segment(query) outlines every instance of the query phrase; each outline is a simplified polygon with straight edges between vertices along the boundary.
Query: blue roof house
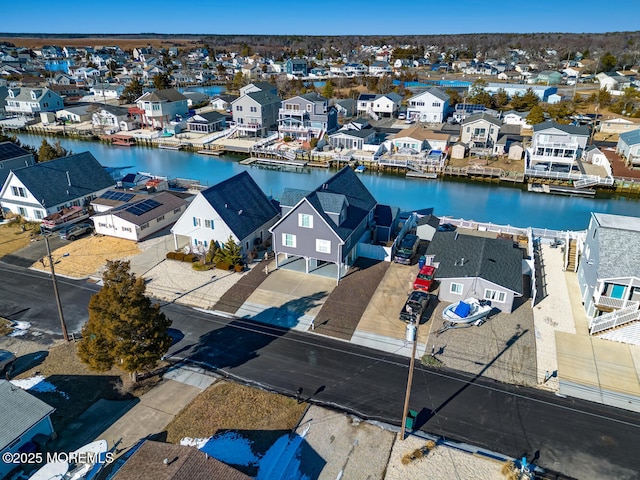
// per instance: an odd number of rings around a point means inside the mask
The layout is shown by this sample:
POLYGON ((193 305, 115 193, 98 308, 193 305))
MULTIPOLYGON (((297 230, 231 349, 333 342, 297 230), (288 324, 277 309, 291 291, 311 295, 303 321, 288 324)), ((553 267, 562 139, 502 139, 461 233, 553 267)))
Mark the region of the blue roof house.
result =
POLYGON ((241 246, 243 256, 265 242, 269 235, 269 229, 279 217, 279 212, 275 205, 264 193, 249 174, 245 171, 206 189, 198 194, 172 228, 176 250, 180 245, 179 237, 188 238, 192 250, 203 253, 212 242, 225 243, 230 237, 241 246))
POLYGON ((25 220, 40 221, 47 216, 73 206, 88 206, 92 200, 103 194, 106 190, 115 186, 115 181, 89 151, 12 170, 5 181, 0 193, 0 205, 3 210, 22 216, 25 220))
POLYGON ((632 167, 636 166, 640 166, 640 130, 635 130, 629 132, 621 133, 616 148, 617 153, 621 155, 625 160, 626 164, 632 167))

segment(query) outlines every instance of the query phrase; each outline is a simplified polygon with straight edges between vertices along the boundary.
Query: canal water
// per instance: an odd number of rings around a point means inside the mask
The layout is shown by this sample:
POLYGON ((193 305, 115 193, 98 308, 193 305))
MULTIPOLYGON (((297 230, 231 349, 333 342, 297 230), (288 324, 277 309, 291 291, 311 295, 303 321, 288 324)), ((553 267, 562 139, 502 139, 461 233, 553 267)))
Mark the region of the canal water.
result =
MULTIPOLYGON (((581 230, 587 228, 591 212, 597 212, 636 216, 640 213, 640 201, 635 198, 581 198, 528 192, 516 187, 448 180, 413 179, 395 175, 366 172, 359 176, 379 203, 397 206, 404 210, 414 210, 433 207, 435 215, 456 217, 470 220, 522 227, 528 226, 561 230, 581 230)), ((200 181, 204 185, 213 185, 242 171, 247 170, 265 193, 278 199, 285 188, 314 189, 333 173, 321 168, 310 168, 294 171, 271 170, 253 166, 245 166, 238 163, 242 156, 210 156, 193 153, 145 147, 119 147, 97 142, 77 140, 59 137, 46 137, 50 144, 59 139, 62 146, 76 153, 90 151, 102 165, 112 167, 128 167, 125 173, 140 171, 171 178, 186 178, 200 181)), ((37 147, 41 144, 43 137, 37 135, 19 134, 18 138, 25 144, 37 147)))

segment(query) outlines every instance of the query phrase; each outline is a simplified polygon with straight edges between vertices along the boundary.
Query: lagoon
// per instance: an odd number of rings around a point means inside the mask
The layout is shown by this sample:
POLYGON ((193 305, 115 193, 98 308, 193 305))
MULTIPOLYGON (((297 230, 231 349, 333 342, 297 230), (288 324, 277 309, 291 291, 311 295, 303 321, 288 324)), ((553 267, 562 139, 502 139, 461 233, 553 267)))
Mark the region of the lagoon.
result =
MULTIPOLYGON (((379 203, 397 206, 404 210, 414 210, 433 207, 436 215, 457 217, 469 220, 524 227, 528 226, 561 230, 582 230, 587 228, 591 212, 596 212, 635 216, 640 212, 640 201, 636 198, 581 198, 528 192, 518 187, 510 187, 493 184, 451 180, 432 180, 407 178, 400 176, 367 171, 359 176, 379 203)), ((62 146, 76 153, 90 151, 102 165, 112 167, 129 167, 126 172, 142 171, 171 178, 186 178, 200 181, 204 185, 213 185, 242 171, 247 170, 265 193, 278 199, 285 188, 314 189, 333 173, 321 168, 308 168, 296 171, 281 171, 241 165, 237 162, 245 157, 226 155, 215 157, 189 152, 175 151, 144 147, 120 147, 97 142, 78 140, 61 137, 47 137, 50 143, 59 139, 62 146)), ((19 141, 38 148, 44 137, 29 134, 18 134, 19 141)))

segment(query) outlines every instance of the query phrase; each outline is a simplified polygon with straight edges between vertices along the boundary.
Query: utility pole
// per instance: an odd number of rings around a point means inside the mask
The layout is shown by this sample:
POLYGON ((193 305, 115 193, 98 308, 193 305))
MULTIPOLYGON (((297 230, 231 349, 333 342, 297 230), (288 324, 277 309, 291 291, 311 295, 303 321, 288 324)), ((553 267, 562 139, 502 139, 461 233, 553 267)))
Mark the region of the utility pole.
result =
POLYGON ((416 319, 416 325, 414 325, 414 329, 413 334, 414 335, 413 342, 412 353, 410 362, 406 392, 402 418, 401 429, 401 440, 405 440, 405 428, 407 416, 409 408, 409 404, 414 368, 417 344, 417 324, 420 319, 416 319))
POLYGON ((63 337, 67 343, 69 339, 61 305, 56 279, 53 259, 51 253, 48 237, 45 233, 44 237, 51 270, 52 282, 58 310, 61 326, 63 337))

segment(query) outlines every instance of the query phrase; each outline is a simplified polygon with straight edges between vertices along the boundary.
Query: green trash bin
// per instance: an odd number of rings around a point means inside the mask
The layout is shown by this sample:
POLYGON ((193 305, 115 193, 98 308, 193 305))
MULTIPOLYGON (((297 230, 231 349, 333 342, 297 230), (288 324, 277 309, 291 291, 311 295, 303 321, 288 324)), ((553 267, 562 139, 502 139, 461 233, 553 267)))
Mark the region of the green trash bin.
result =
POLYGON ((409 410, 405 422, 405 428, 408 429, 412 430, 414 427, 415 421, 417 417, 418 413, 418 412, 411 410, 409 410))

